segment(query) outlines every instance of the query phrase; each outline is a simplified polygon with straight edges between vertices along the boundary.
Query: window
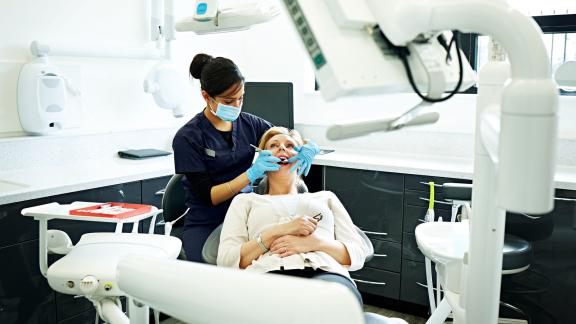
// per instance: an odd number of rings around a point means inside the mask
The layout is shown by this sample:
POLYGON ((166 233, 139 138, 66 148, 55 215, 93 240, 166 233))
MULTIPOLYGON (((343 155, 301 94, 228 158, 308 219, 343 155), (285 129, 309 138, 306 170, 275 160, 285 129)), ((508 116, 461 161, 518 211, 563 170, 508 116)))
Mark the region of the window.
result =
MULTIPOLYGON (((544 33, 543 38, 544 42, 549 54, 551 70, 554 71, 558 66, 567 61, 576 61, 576 1, 558 0, 547 0, 545 3, 541 1, 509 0, 510 4, 525 13, 532 15, 544 33)), ((474 69, 478 71, 480 67, 488 61, 488 52, 489 40, 488 36, 481 36, 474 34, 463 34, 461 40, 462 48, 474 69)), ((562 94, 576 95, 574 92, 570 93, 562 91, 562 94)), ((470 89, 466 92, 475 93, 477 89, 470 89)))
MULTIPOLYGON (((543 35, 543 39, 549 55, 551 59, 550 65, 553 72, 556 68, 566 61, 576 61, 576 32, 572 33, 551 33, 543 35)), ((475 67, 479 68, 488 61, 488 56, 489 36, 479 36, 477 42, 478 46, 476 59, 473 63, 475 67)))

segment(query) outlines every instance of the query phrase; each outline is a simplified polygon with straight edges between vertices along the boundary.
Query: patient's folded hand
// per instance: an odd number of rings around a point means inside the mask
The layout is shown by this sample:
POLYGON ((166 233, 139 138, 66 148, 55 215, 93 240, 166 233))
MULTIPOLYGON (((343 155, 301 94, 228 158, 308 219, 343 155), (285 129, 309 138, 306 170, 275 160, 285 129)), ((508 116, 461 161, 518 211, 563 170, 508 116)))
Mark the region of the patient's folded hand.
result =
POLYGON ((312 234, 307 236, 303 236, 285 235, 280 237, 273 241, 270 247, 270 252, 273 254, 277 254, 283 258, 295 254, 311 252, 318 250, 318 239, 316 234, 312 234))
POLYGON ((303 236, 307 236, 313 233, 316 229, 318 221, 310 216, 302 216, 294 219, 288 223, 284 224, 285 228, 285 234, 288 235, 303 236))

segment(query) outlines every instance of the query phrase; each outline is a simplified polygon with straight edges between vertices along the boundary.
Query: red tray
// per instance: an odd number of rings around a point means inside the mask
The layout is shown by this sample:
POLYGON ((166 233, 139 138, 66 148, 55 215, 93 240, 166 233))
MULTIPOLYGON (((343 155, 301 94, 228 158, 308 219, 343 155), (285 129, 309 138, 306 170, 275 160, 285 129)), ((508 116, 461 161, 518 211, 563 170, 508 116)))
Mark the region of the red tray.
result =
POLYGON ((99 217, 110 218, 124 219, 138 215, 144 214, 150 212, 153 206, 147 205, 135 204, 112 202, 104 203, 72 210, 68 211, 70 215, 99 217))

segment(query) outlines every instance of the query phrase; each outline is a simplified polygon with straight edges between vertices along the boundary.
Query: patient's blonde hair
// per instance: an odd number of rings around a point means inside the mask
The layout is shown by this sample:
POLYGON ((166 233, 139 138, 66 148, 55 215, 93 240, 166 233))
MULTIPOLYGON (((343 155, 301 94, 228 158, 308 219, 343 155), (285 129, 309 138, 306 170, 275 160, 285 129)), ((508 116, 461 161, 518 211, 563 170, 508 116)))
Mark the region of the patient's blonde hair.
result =
POLYGON ((266 149, 266 143, 273 137, 279 134, 287 135, 293 138, 298 146, 301 146, 307 142, 303 138, 297 130, 290 130, 286 127, 282 127, 274 126, 267 130, 260 139, 259 146, 260 149, 266 149))

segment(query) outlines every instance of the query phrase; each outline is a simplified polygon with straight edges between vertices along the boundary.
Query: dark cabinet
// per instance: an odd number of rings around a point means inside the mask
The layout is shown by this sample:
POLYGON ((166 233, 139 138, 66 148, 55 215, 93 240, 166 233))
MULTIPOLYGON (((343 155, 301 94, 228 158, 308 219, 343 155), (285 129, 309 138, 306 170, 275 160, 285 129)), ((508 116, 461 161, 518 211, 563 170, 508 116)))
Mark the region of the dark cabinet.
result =
POLYGON ((355 224, 363 230, 369 237, 379 240, 385 240, 400 243, 402 239, 402 227, 403 175, 383 172, 351 169, 327 167, 325 171, 325 189, 334 192, 343 203, 355 224))
POLYGON ((401 244, 392 242, 371 239, 374 249, 374 254, 372 259, 365 264, 365 266, 380 269, 392 271, 399 272, 401 267, 401 244))
POLYGON ((55 293, 49 286, 46 279, 42 276, 39 269, 38 244, 38 240, 32 240, 23 243, 1 248, 0 249, 0 260, 2 260, 2 265, 0 268, 0 323, 4 324, 27 323, 35 324, 56 323, 55 293))
POLYGON ((402 262, 401 279, 400 300, 422 305, 428 305, 428 296, 426 282, 426 277, 425 268, 422 262, 411 261, 403 258, 402 262))
POLYGON ((343 203, 355 224, 368 235, 374 247, 374 256, 363 269, 350 273, 360 291, 394 299, 399 299, 401 261, 402 219, 403 192, 404 188, 403 175, 374 171, 326 167, 324 173, 324 179, 325 189, 334 192, 343 203))
MULTIPOLYGON (((0 260, 6 260, 7 266, 0 267, 0 323, 54 323, 68 320, 69 323, 77 323, 70 318, 86 318, 91 317, 91 324, 94 320, 94 315, 88 316, 84 313, 93 309, 92 304, 85 299, 56 293, 49 286, 46 279, 41 275, 38 263, 38 222, 32 218, 21 216, 21 209, 34 206, 52 202, 66 204, 76 201, 108 202, 106 201, 141 203, 141 182, 128 183, 87 190, 0 206, 0 260)), ((58 229, 67 233, 75 244, 83 234, 91 232, 109 232, 115 230, 115 225, 111 224, 77 221, 52 220, 48 222, 49 229, 58 229)), ((61 256, 50 255, 49 261, 53 262, 61 256)), ((131 225, 126 225, 125 231, 131 230, 131 225)))
POLYGON ((400 274, 393 272, 366 267, 358 271, 353 272, 352 276, 360 291, 377 295, 393 299, 398 299, 400 291, 400 274))
POLYGON ((28 241, 38 239, 38 224, 32 217, 21 217, 21 210, 25 208, 48 203, 49 199, 43 198, 39 199, 13 203, 5 205, 0 205, 0 248, 1 248, 28 241))

